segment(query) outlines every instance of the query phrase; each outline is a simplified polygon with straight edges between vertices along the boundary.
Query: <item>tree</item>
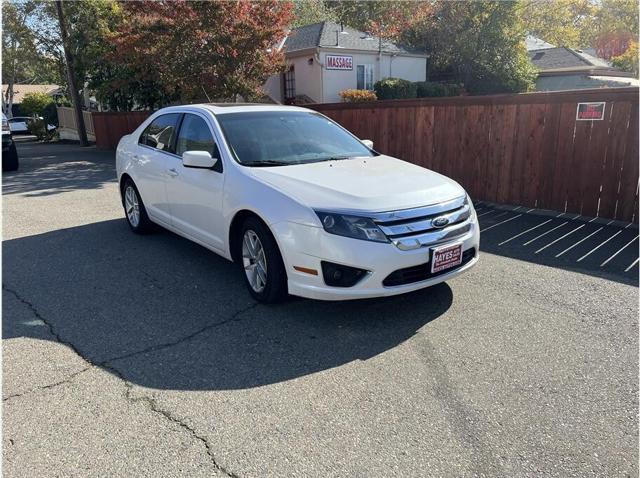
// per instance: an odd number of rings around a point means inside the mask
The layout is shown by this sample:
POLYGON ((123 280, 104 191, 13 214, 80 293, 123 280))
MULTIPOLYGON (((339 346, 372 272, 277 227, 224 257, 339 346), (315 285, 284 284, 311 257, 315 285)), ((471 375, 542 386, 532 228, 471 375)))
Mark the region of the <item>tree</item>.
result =
POLYGON ((75 64, 74 59, 68 39, 66 21, 64 15, 64 8, 62 0, 56 0, 55 3, 58 15, 60 30, 60 35, 66 63, 69 89, 75 113, 79 139, 82 146, 88 146, 88 142, 85 124, 80 101, 79 92, 77 85, 77 79, 75 71, 75 64))
POLYGON ((432 2, 418 1, 394 1, 382 0, 362 1, 328 0, 324 3, 337 21, 354 28, 371 33, 386 39, 397 39, 414 23, 418 22, 432 11, 432 2))
MULTIPOLYGON (((123 4, 124 21, 110 38, 112 50, 109 61, 135 74, 128 80, 120 74, 110 85, 113 93, 125 94, 140 85, 151 82, 162 86, 160 100, 176 98, 183 102, 211 98, 232 98, 238 95, 251 97, 259 93, 260 87, 269 76, 284 69, 284 54, 275 47, 283 38, 291 17, 292 4, 273 0, 254 2, 246 0, 213 2, 201 1, 163 1, 127 2, 123 4)), ((145 106, 161 106, 159 102, 145 106)))
POLYGON ((574 48, 595 47, 599 56, 608 59, 624 52, 632 40, 638 38, 638 0, 556 0, 552 3, 545 0, 528 0, 522 3, 519 14, 528 32, 555 45, 574 48))
POLYGON ((638 42, 632 41, 630 45, 626 51, 622 55, 615 56, 610 60, 613 66, 621 69, 621 70, 633 73, 637 79, 639 75, 639 67, 638 46, 638 42))
POLYGON ((528 57, 524 43, 525 29, 518 15, 518 2, 487 1, 483 2, 457 2, 439 1, 434 3, 433 13, 425 17, 404 34, 404 38, 410 45, 430 51, 432 67, 438 71, 450 71, 457 82, 463 83, 466 89, 472 93, 518 92, 532 89, 536 76, 536 72, 528 57))
POLYGON ((529 0, 520 4, 519 15, 522 20, 527 32, 545 41, 558 46, 564 46, 572 48, 577 48, 585 46, 584 41, 585 32, 589 27, 590 21, 596 9, 596 5, 590 0, 556 0, 552 2, 545 0, 529 0))
POLYGON ((326 4, 323 0, 293 0, 293 17, 290 26, 291 28, 295 28, 328 20, 335 21, 337 20, 334 13, 326 4))
POLYGON ((34 77, 34 72, 41 62, 31 30, 27 27, 27 21, 37 5, 32 2, 15 3, 3 2, 2 7, 3 21, 2 44, 2 76, 7 85, 7 90, 2 96, 2 110, 10 118, 12 114, 12 109, 14 94, 14 84, 31 81, 34 77))
MULTIPOLYGON (((118 2, 114 0, 83 0, 64 3, 64 15, 66 19, 67 39, 67 44, 74 61, 73 67, 77 84, 82 88, 87 80, 91 78, 96 65, 111 47, 106 40, 107 35, 114 30, 121 19, 121 9, 118 2)), ((34 10, 31 30, 39 49, 55 62, 62 78, 66 78, 66 67, 64 51, 61 47, 62 43, 58 13, 55 2, 37 2, 34 10)))

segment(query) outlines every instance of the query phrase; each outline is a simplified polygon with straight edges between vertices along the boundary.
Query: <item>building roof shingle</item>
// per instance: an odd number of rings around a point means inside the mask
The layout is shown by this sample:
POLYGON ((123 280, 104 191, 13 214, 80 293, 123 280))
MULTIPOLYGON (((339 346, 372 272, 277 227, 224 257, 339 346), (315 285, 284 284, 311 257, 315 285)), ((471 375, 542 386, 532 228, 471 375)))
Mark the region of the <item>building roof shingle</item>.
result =
MULTIPOLYGON (((59 85, 51 84, 14 84, 14 93, 13 104, 21 104, 25 95, 31 93, 45 93, 52 96, 60 92, 61 87, 59 85)), ((8 88, 8 84, 2 84, 2 94, 5 95, 8 88)))
MULTIPOLYGON (((358 30, 329 21, 322 22, 303 26, 293 30, 289 34, 284 44, 285 52, 293 52, 318 47, 341 48, 364 51, 378 52, 379 46, 379 38, 358 30)), ((394 42, 382 40, 382 52, 387 53, 426 55, 424 51, 413 50, 394 42)))
POLYGON ((548 48, 528 51, 529 56, 533 64, 541 71, 546 71, 564 69, 584 69, 601 68, 612 69, 605 61, 582 52, 564 47, 558 47, 556 48, 548 48))

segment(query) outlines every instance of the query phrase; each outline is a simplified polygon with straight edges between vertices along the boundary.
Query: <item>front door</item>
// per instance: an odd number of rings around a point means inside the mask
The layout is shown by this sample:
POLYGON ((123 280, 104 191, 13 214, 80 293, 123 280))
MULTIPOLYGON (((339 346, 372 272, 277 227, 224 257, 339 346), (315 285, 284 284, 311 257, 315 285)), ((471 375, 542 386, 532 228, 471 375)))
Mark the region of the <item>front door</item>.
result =
POLYGON ((136 154, 132 158, 135 174, 134 179, 149 215, 160 222, 170 224, 171 220, 170 206, 167 198, 166 183, 169 178, 170 170, 173 166, 175 147, 175 138, 177 127, 181 114, 173 113, 160 116, 153 120, 140 136, 136 154))
POLYGON ((175 171, 174 175, 167 179, 167 194, 171 206, 173 226, 179 229, 187 235, 221 251, 224 245, 222 218, 222 198, 224 179, 219 151, 217 144, 208 121, 205 117, 196 114, 186 113, 180 127, 176 143, 176 156, 172 158, 172 167, 175 171), (185 151, 207 151, 214 157, 219 157, 213 169, 185 167, 180 158, 185 151))

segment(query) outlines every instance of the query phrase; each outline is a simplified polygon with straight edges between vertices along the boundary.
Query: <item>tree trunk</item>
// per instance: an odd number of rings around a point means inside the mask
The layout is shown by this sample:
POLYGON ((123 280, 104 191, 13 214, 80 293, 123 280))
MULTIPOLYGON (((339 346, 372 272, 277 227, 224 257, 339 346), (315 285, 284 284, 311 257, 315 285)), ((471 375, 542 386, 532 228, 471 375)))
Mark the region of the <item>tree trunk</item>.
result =
POLYGON ((68 82, 72 101, 75 112, 76 120, 80 142, 82 146, 89 146, 87 136, 76 80, 74 60, 68 44, 68 38, 66 25, 64 17, 62 0, 55 0, 58 17, 61 37, 67 68, 68 82))
POLYGON ((16 49, 17 47, 15 38, 13 39, 11 49, 12 50, 11 71, 9 80, 7 82, 7 90, 3 97, 3 111, 8 119, 13 118, 12 111, 14 96, 14 88, 16 73, 16 49))

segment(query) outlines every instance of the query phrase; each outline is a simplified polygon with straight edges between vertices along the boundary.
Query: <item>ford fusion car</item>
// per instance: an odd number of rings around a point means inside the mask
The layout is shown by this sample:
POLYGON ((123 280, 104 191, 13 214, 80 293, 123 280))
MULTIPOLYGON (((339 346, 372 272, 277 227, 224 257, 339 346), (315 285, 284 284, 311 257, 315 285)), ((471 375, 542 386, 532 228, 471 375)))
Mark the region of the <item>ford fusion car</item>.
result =
POLYGON ((122 138, 117 149, 117 171, 122 201, 129 226, 136 233, 148 233, 157 224, 191 240, 238 264, 251 295, 260 302, 277 302, 288 294, 323 300, 341 300, 387 296, 409 292, 443 282, 471 268, 478 261, 479 229, 474 206, 463 188, 453 180, 419 166, 376 152, 369 140, 362 141, 325 116, 305 108, 272 105, 204 104, 164 108, 151 116, 131 134, 122 138))

